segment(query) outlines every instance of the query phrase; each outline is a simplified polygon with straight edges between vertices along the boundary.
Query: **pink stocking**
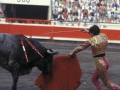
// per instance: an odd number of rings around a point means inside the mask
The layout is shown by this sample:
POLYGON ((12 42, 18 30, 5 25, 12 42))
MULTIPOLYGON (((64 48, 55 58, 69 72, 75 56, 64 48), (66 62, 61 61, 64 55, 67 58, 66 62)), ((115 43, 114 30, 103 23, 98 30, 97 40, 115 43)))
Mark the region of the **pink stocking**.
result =
POLYGON ((92 76, 92 81, 95 86, 96 86, 97 90, 102 90, 101 84, 100 83, 98 79, 99 79, 98 71, 96 70, 95 70, 92 76))
POLYGON ((115 84, 114 88, 116 89, 114 90, 120 90, 120 86, 119 86, 115 84))

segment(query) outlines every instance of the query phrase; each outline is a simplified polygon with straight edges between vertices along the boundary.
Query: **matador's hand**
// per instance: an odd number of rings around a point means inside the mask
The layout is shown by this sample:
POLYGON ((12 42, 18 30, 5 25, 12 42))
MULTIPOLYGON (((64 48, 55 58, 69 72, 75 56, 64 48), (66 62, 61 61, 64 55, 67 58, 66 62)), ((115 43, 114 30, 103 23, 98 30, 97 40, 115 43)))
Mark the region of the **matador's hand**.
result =
POLYGON ((71 56, 74 54, 72 52, 68 54, 71 56))
POLYGON ((90 32, 86 29, 84 27, 81 31, 82 32, 87 33, 90 32))

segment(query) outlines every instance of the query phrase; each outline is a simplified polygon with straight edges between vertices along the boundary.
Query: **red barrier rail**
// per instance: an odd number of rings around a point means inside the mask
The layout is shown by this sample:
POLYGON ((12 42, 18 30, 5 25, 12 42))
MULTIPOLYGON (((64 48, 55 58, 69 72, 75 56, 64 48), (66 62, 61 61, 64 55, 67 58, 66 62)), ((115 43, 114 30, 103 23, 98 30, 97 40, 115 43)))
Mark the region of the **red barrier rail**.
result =
MULTIPOLYGON (((77 41, 75 40, 80 41, 84 39, 85 40, 91 37, 89 36, 91 35, 89 35, 85 33, 80 32, 80 29, 82 29, 81 27, 77 28, 78 27, 69 27, 71 26, 67 27, 63 26, 62 27, 60 26, 48 25, 44 25, 28 24, 22 24, 10 23, 2 24, 1 22, 0 27, 0 33, 6 33, 17 34, 21 34, 32 37, 33 38, 42 39, 40 38, 45 39, 60 40, 67 40, 74 41, 72 40, 77 41)), ((101 32, 106 34, 108 37, 110 42, 112 43, 112 42, 116 43, 120 43, 120 30, 116 29, 117 30, 113 29, 107 29, 101 28, 101 32)))
POLYGON ((51 20, 45 20, 33 19, 28 19, 16 18, 6 18, 6 22, 16 23, 16 22, 20 23, 24 23, 31 24, 29 23, 35 24, 33 23, 38 24, 47 24, 51 25, 51 20))

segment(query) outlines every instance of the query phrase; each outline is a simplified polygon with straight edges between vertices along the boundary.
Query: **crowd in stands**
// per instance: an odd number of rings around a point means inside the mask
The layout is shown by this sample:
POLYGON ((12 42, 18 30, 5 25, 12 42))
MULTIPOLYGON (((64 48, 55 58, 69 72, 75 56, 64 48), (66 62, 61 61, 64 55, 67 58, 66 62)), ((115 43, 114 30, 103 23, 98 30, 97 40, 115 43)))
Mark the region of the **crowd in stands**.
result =
POLYGON ((111 0, 53 0, 52 3, 52 20, 65 21, 83 22, 99 22, 116 23, 120 23, 120 7, 119 3, 115 0, 111 2, 108 2, 111 0))

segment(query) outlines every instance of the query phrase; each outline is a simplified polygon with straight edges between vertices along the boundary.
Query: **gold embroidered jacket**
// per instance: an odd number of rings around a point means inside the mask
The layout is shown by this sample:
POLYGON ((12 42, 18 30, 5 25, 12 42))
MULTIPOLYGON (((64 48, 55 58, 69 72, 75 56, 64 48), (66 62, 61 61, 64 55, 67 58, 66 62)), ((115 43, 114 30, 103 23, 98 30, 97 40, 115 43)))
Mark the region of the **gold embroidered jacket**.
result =
POLYGON ((101 33, 101 34, 94 36, 87 41, 83 44, 78 47, 79 51, 80 51, 88 47, 89 46, 91 46, 92 52, 93 57, 97 55, 105 53, 106 51, 108 39, 106 35, 101 33))

